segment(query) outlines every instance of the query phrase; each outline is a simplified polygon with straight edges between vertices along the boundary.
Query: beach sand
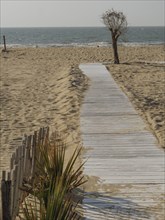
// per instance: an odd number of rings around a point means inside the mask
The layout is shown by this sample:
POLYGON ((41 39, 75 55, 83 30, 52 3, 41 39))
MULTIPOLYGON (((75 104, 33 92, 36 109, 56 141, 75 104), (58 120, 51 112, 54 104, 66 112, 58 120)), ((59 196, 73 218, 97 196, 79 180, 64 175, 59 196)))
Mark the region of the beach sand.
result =
POLYGON ((159 145, 163 146, 164 134, 164 105, 164 64, 151 64, 148 62, 157 62, 164 61, 164 50, 163 46, 147 46, 129 47, 119 46, 119 52, 121 65, 110 64, 113 60, 112 48, 104 47, 84 47, 28 48, 17 48, 9 49, 9 53, 1 53, 1 127, 0 170, 9 168, 9 162, 11 154, 20 143, 24 133, 29 134, 43 126, 50 126, 52 130, 58 130, 70 148, 81 145, 80 128, 79 120, 81 101, 83 96, 83 92, 86 88, 89 80, 78 70, 78 65, 81 63, 101 62, 107 65, 115 79, 128 95, 135 106, 159 141, 159 145), (145 61, 150 64, 144 64, 145 61))

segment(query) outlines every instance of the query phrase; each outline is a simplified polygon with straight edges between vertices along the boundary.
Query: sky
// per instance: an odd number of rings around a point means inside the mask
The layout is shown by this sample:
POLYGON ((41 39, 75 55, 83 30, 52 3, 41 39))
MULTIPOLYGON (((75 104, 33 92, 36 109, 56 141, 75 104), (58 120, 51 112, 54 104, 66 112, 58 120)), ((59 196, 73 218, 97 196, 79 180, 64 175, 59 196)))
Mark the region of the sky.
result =
POLYGON ((0 23, 1 27, 71 27, 104 26, 103 22, 101 21, 101 17, 104 12, 109 9, 113 9, 118 11, 122 11, 126 15, 129 26, 164 26, 165 3, 164 0, 113 0, 115 1, 109 0, 96 0, 98 1, 90 0, 76 0, 72 1, 68 0, 67 1, 61 0, 62 1, 50 0, 18 0, 0 0, 1 5, 0 10, 1 8, 0 23))

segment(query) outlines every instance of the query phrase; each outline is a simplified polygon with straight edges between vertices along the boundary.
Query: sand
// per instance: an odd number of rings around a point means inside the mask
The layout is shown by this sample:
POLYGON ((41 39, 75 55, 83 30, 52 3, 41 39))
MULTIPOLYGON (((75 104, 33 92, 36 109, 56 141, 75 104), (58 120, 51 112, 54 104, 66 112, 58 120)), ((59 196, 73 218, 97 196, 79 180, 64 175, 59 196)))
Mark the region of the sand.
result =
POLYGON ((88 79, 82 75, 78 67, 79 63, 102 62, 108 66, 115 79, 128 95, 137 109, 158 139, 161 147, 163 146, 164 112, 163 104, 164 102, 164 64, 143 64, 144 61, 153 63, 162 61, 164 63, 164 50, 163 46, 156 46, 133 47, 119 47, 119 52, 122 64, 120 65, 110 65, 113 61, 112 48, 104 47, 88 47, 44 48, 17 48, 10 49, 8 53, 1 53, 1 124, 0 171, 3 169, 8 169, 10 157, 12 153, 19 144, 24 133, 29 134, 43 126, 50 126, 52 130, 58 130, 69 146, 76 146, 81 145, 80 126, 79 121, 81 101, 83 94, 82 92, 86 89, 88 83, 88 79))

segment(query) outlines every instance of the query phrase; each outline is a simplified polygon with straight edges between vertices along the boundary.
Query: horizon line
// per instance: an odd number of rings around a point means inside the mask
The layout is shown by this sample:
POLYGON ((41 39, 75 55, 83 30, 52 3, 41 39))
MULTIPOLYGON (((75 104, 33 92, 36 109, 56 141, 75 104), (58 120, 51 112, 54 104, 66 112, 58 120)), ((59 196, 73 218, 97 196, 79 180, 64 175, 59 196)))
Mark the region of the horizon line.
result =
MULTIPOLYGON (((0 27, 0 29, 3 28, 94 28, 105 27, 106 29, 106 26, 14 26, 16 27, 12 26, 14 27, 6 26, 2 26, 4 27, 0 27)), ((157 26, 153 25, 148 25, 150 26, 144 25, 145 26, 136 25, 132 26, 134 25, 131 25, 127 27, 165 27, 164 25, 155 25, 157 26)))

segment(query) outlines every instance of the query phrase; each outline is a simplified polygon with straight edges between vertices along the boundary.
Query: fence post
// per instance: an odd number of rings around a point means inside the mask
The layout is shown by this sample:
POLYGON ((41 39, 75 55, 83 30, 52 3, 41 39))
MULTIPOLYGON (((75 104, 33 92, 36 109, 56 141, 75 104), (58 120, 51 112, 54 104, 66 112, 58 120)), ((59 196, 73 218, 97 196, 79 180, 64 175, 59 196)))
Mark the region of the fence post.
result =
POLYGON ((2 198, 2 219, 5 220, 11 220, 11 179, 9 178, 10 174, 9 176, 8 174, 8 180, 6 180, 6 171, 3 171, 2 173, 1 190, 2 196, 1 194, 2 198))
POLYGON ((3 36, 4 48, 4 50, 2 51, 6 52, 7 51, 6 44, 6 39, 4 34, 3 36))

